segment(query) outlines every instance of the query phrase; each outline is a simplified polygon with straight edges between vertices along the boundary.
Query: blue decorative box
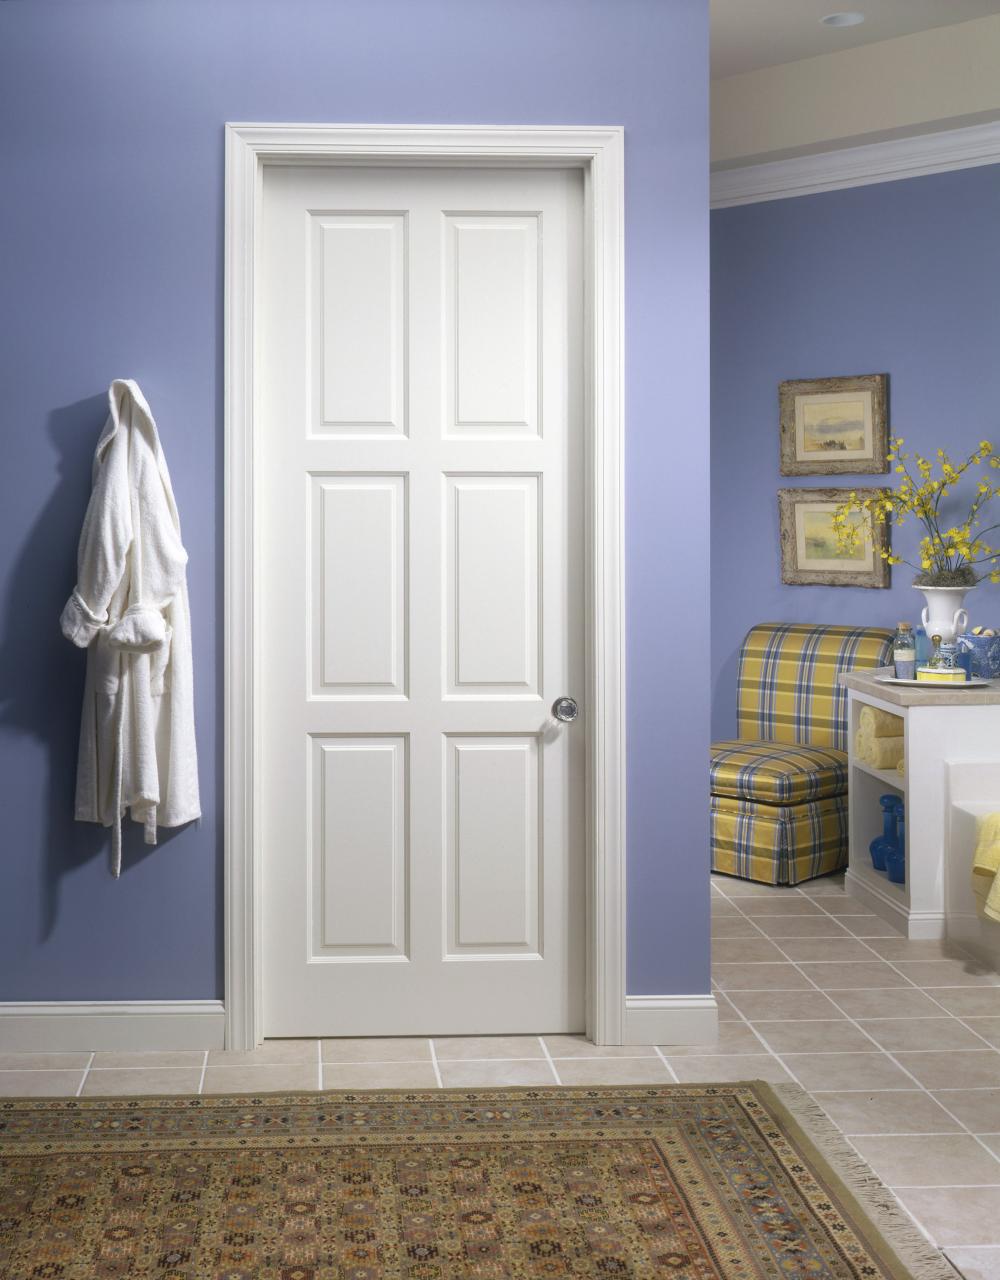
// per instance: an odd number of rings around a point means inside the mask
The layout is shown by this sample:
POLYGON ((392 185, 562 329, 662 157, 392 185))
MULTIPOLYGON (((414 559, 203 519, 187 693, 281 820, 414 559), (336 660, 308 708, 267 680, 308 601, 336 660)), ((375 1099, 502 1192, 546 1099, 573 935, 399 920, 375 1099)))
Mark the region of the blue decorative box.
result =
POLYGON ((959 657, 966 655, 970 677, 986 679, 1000 679, 1000 636, 985 636, 965 633, 958 636, 956 641, 959 657))

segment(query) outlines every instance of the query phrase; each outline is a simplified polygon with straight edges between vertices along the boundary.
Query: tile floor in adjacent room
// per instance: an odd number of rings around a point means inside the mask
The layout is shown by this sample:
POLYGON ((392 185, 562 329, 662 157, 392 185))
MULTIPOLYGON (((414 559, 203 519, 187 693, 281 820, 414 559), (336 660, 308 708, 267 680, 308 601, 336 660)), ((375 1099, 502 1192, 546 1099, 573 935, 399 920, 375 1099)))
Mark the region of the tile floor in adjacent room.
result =
POLYGON ((203 1052, 0 1055, 0 1093, 44 1095, 258 1092, 268 1090, 623 1084, 752 1079, 793 1080, 809 1091, 968 1280, 1000 1280, 1000 978, 941 942, 909 942, 845 894, 841 877, 827 877, 794 889, 776 889, 722 877, 712 878, 713 969, 721 1016, 719 1044, 710 1048, 595 1048, 580 1037, 557 1035, 372 1040, 270 1041, 254 1053, 203 1052))

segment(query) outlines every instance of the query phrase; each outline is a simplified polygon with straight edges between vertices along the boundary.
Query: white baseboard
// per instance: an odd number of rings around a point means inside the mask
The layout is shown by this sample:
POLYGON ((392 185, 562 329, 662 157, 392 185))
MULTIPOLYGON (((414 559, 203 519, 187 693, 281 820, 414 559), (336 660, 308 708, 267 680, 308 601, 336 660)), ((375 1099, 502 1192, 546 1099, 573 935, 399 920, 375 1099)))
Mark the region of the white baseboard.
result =
MULTIPOLYGON (((112 1049, 142 1051, 193 1049, 219 1049, 224 1046, 225 1016, 222 1001, 38 1002, 0 1002, 0 1052, 74 1052, 112 1049)), ((718 1009, 713 994, 697 995, 626 996, 624 1045, 668 1044, 697 1045, 713 1043, 717 1037, 718 1009)))
POLYGON ((627 995, 623 1043, 627 1045, 680 1045, 691 1046, 714 1044, 718 1034, 718 1006, 713 994, 700 995, 627 995))
POLYGON ((912 911, 900 904, 896 898, 863 881, 848 868, 845 878, 845 891, 874 913, 898 930, 903 936, 913 940, 940 940, 946 937, 946 919, 943 911, 912 911))
POLYGON ((144 1050, 217 1049, 223 1047, 225 1025, 224 1006, 220 1000, 196 1000, 192 1001, 40 1002, 0 1002, 0 1050, 7 1052, 73 1052, 115 1049, 140 1051, 144 1050))

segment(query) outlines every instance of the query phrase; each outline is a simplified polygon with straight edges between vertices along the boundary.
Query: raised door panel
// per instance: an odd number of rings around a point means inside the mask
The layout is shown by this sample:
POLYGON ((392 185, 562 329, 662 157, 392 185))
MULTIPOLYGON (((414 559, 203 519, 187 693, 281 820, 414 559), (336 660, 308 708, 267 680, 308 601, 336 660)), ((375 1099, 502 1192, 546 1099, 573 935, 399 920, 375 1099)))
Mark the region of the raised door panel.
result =
POLYGON ((539 508, 541 496, 540 478, 535 475, 445 476, 445 689, 449 697, 538 697, 541 662, 539 508))
POLYGON ((313 215, 311 282, 313 435, 345 438, 406 435, 406 321, 406 219, 403 213, 327 213, 313 215))
POLYGON ((312 521, 310 601, 312 646, 310 690, 313 698, 404 697, 406 693, 407 637, 406 563, 407 485, 403 475, 366 476, 313 474, 308 478, 312 521))
POLYGON ((311 738, 312 810, 311 942, 309 960, 406 959, 408 911, 407 754, 405 737, 315 735, 311 738))
POLYGON ((539 893, 541 865, 539 831, 540 766, 537 736, 450 736, 446 742, 446 852, 447 954, 454 956, 519 953, 537 955, 541 952, 539 893))
POLYGON ((539 428, 540 329, 539 324, 539 214, 446 214, 445 265, 445 373, 448 434, 511 437, 538 434, 539 428))

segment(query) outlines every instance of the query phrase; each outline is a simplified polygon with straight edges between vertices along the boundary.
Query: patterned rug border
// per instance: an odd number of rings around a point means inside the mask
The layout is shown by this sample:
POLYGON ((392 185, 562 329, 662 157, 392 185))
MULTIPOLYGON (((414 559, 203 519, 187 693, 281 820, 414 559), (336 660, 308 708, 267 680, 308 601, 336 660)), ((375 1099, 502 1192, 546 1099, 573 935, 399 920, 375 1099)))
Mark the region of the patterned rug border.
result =
MULTIPOLYGON (((26 1154, 24 1142, 4 1138, 2 1118, 14 1112, 83 1113, 105 1109, 111 1104, 125 1115, 151 1107, 165 1111, 202 1112, 324 1105, 372 1105, 404 1101, 419 1105, 438 1103, 444 1108, 460 1099, 482 1107, 509 1107, 524 1102, 556 1098, 590 1100, 606 1098, 640 1102, 660 1095, 734 1095, 748 1092, 780 1125, 780 1134, 820 1176, 831 1199, 893 1280, 956 1280, 960 1275, 945 1256, 930 1244, 864 1159, 860 1157, 816 1102, 797 1085, 751 1081, 714 1084, 710 1082, 643 1086, 562 1086, 523 1088, 417 1090, 409 1089, 353 1090, 244 1094, 197 1095, 97 1096, 65 1098, 10 1097, 0 1101, 0 1155, 26 1154)), ((289 1137, 265 1138, 261 1146, 288 1146, 289 1137)), ((436 1130, 432 1127, 421 1130, 420 1139, 433 1140, 436 1130)), ((480 1141, 487 1136, 481 1129, 476 1136, 480 1141)))

